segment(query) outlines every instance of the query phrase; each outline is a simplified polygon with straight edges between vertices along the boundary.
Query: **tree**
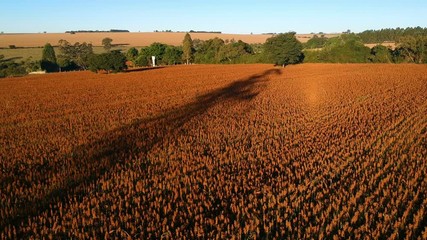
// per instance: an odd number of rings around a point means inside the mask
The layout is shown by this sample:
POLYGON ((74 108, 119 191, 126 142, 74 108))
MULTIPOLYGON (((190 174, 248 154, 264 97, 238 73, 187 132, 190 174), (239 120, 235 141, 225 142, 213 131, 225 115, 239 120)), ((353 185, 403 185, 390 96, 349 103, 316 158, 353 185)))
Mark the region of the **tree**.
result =
POLYGON ((222 46, 219 50, 217 55, 218 55, 219 62, 224 63, 235 63, 239 62, 240 58, 246 55, 254 53, 252 47, 248 44, 240 40, 236 42, 236 41, 232 40, 227 44, 222 46))
POLYGON ((93 54, 89 59, 89 69, 94 72, 99 72, 97 71, 103 70, 109 73, 110 71, 115 73, 118 72, 124 71, 126 68, 126 56, 119 51, 110 51, 112 52, 97 54, 93 54))
POLYGON ((279 34, 268 39, 267 39, 264 45, 265 53, 268 61, 273 63, 277 65, 282 65, 283 67, 289 64, 295 64, 300 63, 304 60, 304 55, 302 51, 303 45, 296 39, 294 31, 289 33, 279 34))
POLYGON ((151 56, 155 56, 156 58, 156 63, 157 65, 161 65, 162 63, 163 57, 166 51, 167 45, 162 43, 154 42, 156 43, 151 44, 147 49, 148 54, 149 52, 149 58, 151 62, 151 56))
POLYGON ((92 44, 88 44, 85 42, 84 42, 81 44, 79 44, 78 42, 74 44, 76 52, 76 56, 75 60, 76 64, 85 70, 88 68, 88 61, 89 57, 93 54, 93 49, 92 44))
POLYGON ((10 59, 4 59, 4 55, 0 55, 0 78, 6 77, 21 76, 26 75, 27 73, 25 67, 22 65, 24 64, 19 64, 15 62, 10 59))
POLYGON ((44 47, 42 52, 41 69, 46 71, 47 72, 54 72, 58 71, 58 67, 56 55, 54 49, 50 43, 46 43, 44 47))
POLYGON ((316 35, 315 35, 304 44, 304 48, 309 49, 323 48, 328 39, 329 38, 327 38, 323 36, 320 37, 316 35))
POLYGON ((129 49, 128 50, 126 54, 126 56, 127 60, 132 61, 134 64, 135 62, 135 61, 138 55, 138 50, 134 47, 133 47, 129 49))
POLYGON ((194 56, 194 51, 193 42, 191 37, 189 33, 186 33, 186 34, 183 41, 183 50, 182 48, 183 53, 182 56, 184 61, 188 64, 193 60, 194 56))
POLYGON ((167 47, 163 56, 163 60, 162 62, 167 65, 173 65, 181 63, 181 59, 183 54, 183 52, 180 47, 171 46, 167 46, 167 47))
POLYGON ((355 34, 351 33, 349 34, 343 34, 338 37, 328 39, 325 45, 321 51, 307 51, 307 62, 320 62, 343 63, 361 63, 370 62, 371 54, 371 49, 363 45, 361 38, 355 34))
POLYGON ((394 63, 402 63, 407 62, 405 54, 402 49, 403 48, 395 48, 392 52, 392 58, 394 63))
POLYGON ((196 39, 194 42, 194 47, 195 45, 196 52, 194 56, 194 61, 197 63, 208 63, 206 64, 215 63, 219 63, 220 61, 219 50, 220 52, 221 47, 225 45, 225 41, 217 37, 215 37, 215 38, 204 41, 196 39))
POLYGON ((114 41, 110 38, 107 37, 102 40, 102 44, 105 50, 108 52, 111 50, 112 46, 112 41, 114 41))
POLYGON ((59 69, 59 71, 71 71, 80 69, 80 68, 75 62, 68 58, 66 58, 61 55, 59 55, 57 61, 59 69))
POLYGON ((384 46, 380 45, 375 45, 371 50, 371 55, 370 60, 374 63, 390 63, 393 61, 392 54, 392 50, 384 46))
POLYGON ((166 51, 168 45, 156 42, 150 45, 150 46, 142 48, 139 53, 138 57, 136 59, 136 65, 139 66, 148 66, 151 62, 151 56, 155 56, 156 57, 157 65, 161 65, 163 62, 163 57, 166 51))
POLYGON ((131 66, 133 67, 137 65, 136 62, 138 55, 139 52, 138 51, 135 47, 133 47, 129 49, 128 50, 126 53, 126 59, 131 62, 131 63, 130 67, 131 66))
POLYGON ((142 48, 139 52, 139 53, 135 60, 135 65, 138 66, 148 66, 150 62, 149 63, 149 58, 151 58, 151 56, 149 52, 148 53, 147 48, 142 48))
POLYGON ((68 41, 60 39, 59 44, 59 50, 61 54, 58 56, 58 60, 59 64, 62 68, 69 70, 82 69, 86 70, 88 67, 88 62, 89 58, 93 53, 93 49, 92 44, 88 44, 84 41, 81 45, 78 41, 74 44, 70 44, 68 41))
MULTIPOLYGON (((32 57, 28 57, 24 62, 23 60, 23 64, 22 64, 28 74, 30 72, 40 71, 41 69, 41 60, 33 60, 33 58, 32 57)), ((56 65, 56 70, 58 70, 58 65, 56 65)))
POLYGON ((420 63, 427 63, 427 36, 406 36, 408 37, 403 37, 399 40, 398 47, 397 49, 401 52, 402 56, 406 59, 407 62, 420 63))

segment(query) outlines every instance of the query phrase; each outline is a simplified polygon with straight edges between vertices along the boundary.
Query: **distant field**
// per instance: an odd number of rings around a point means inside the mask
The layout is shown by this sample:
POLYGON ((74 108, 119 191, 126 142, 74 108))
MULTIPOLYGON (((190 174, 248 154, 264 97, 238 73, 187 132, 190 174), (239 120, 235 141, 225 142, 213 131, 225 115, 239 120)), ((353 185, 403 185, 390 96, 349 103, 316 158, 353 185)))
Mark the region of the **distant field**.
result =
MULTIPOLYGON (((41 60, 42 54, 42 47, 32 47, 28 48, 24 48, 10 49, 8 48, 4 49, 0 49, 0 55, 5 55, 3 56, 7 59, 14 58, 16 62, 17 61, 25 60, 30 57, 34 60, 41 60)), ((96 46, 93 49, 95 53, 101 53, 105 51, 103 48, 104 47, 96 46)), ((129 48, 125 46, 123 47, 116 47, 112 49, 121 49, 126 50, 129 48)), ((59 52, 58 47, 54 47, 55 51, 58 56, 59 52)))
MULTIPOLYGON (((9 47, 9 45, 15 45, 19 47, 38 47, 43 45, 48 42, 55 46, 60 39, 64 39, 72 43, 77 42, 86 42, 100 46, 103 38, 108 37, 112 38, 114 44, 127 44, 130 46, 147 46, 154 42, 159 42, 172 45, 181 45, 185 33, 166 33, 162 32, 158 33, 153 32, 137 33, 110 33, 107 32, 103 33, 80 33, 72 34, 64 33, 30 34, 6 34, 0 35, 0 47, 9 47)), ((262 43, 272 35, 228 34, 198 33, 191 33, 192 38, 205 40, 217 37, 224 39, 230 39, 241 40, 250 43, 262 43)))
MULTIPOLYGON (((386 42, 379 44, 382 45, 386 47, 388 47, 392 49, 395 49, 396 47, 396 43, 394 42, 386 42)), ((375 43, 371 44, 363 44, 366 46, 370 48, 374 47, 374 46, 378 45, 378 43, 375 43)))
MULTIPOLYGON (((162 32, 128 33, 78 33, 74 34, 62 33, 49 33, 45 34, 41 33, 33 34, 0 34, 0 55, 4 55, 7 58, 13 58, 26 59, 31 56, 34 60, 41 60, 42 48, 47 42, 57 46, 59 40, 64 39, 71 43, 80 42, 86 42, 91 43, 95 46, 94 51, 98 53, 103 51, 102 46, 102 39, 106 37, 113 39, 113 44, 122 44, 125 45, 117 49, 127 49, 131 47, 138 47, 147 46, 155 42, 159 42, 172 45, 181 45, 185 33, 166 33, 162 32), (9 45, 15 45, 18 49, 10 49, 9 45)), ((204 33, 191 33, 192 39, 197 39, 206 40, 217 37, 227 40, 235 39, 244 41, 251 44, 256 43, 263 43, 273 35, 261 34, 226 34, 204 33)), ((297 39, 303 43, 307 42, 314 34, 297 34, 297 39)), ((326 37, 335 37, 340 34, 325 34, 326 37)))
MULTIPOLYGON (((28 34, 0 34, 0 48, 8 48, 10 44, 19 47, 40 47, 48 43, 55 45, 57 44, 59 40, 64 39, 72 43, 77 42, 87 42, 100 47, 103 38, 108 37, 112 38, 114 44, 127 44, 130 46, 147 46, 154 42, 159 42, 172 45, 181 45, 185 32, 175 33, 154 32, 134 33, 106 33, 82 33, 70 34, 66 33, 28 34)), ((273 35, 265 34, 225 34, 203 33, 191 33, 191 37, 194 39, 198 39, 205 40, 217 37, 224 39, 224 40, 229 39, 241 40, 248 43, 263 43, 273 35)), ((297 38, 302 42, 306 42, 315 34, 297 34, 297 38)), ((326 34, 325 37, 331 37, 338 36, 338 34, 326 34)))

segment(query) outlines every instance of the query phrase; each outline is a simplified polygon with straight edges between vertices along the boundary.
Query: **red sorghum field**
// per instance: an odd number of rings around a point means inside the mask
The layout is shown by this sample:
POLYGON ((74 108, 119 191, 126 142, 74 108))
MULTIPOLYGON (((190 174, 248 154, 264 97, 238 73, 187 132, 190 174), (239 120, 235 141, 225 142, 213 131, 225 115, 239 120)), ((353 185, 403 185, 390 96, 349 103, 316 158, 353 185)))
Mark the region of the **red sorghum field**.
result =
POLYGON ((304 239, 427 239, 427 65, 325 64, 303 64, 282 69, 266 65, 203 65, 170 67, 106 75, 84 72, 62 73, 0 80, 0 171, 0 239, 72 238, 77 239, 304 239))

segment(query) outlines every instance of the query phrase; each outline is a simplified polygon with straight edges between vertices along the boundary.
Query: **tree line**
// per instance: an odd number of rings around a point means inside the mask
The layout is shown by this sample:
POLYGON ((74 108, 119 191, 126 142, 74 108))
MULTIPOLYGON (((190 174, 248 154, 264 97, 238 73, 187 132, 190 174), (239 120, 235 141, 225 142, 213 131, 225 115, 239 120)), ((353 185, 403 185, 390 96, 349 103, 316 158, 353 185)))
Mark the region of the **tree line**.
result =
POLYGON ((374 43, 391 42, 395 42, 399 41, 402 37, 406 37, 413 36, 413 37, 420 36, 427 36, 427 28, 417 27, 408 27, 406 28, 388 28, 377 30, 367 30, 357 34, 361 39, 364 43, 374 43))
POLYGON ((113 29, 112 29, 108 31, 102 30, 76 30, 66 31, 65 33, 75 34, 76 33, 103 33, 107 32, 116 33, 126 32, 130 32, 129 30, 113 29))
POLYGON ((49 43, 44 46, 41 63, 41 69, 47 72, 69 71, 76 70, 90 70, 96 72, 102 71, 111 72, 119 72, 126 69, 126 56, 118 50, 114 51, 111 51, 112 45, 112 38, 104 38, 102 41, 105 53, 97 54, 94 53, 92 44, 84 42, 82 43, 77 42, 72 44, 65 40, 60 40, 58 47, 60 53, 57 58, 54 48, 49 43))
POLYGON ((416 35, 402 35, 396 42, 396 48, 392 49, 381 45, 370 48, 364 45, 365 41, 361 35, 348 32, 333 38, 327 38, 323 35, 319 36, 315 35, 308 42, 303 44, 296 39, 295 32, 277 34, 270 38, 263 44, 249 44, 239 40, 224 40, 218 37, 208 40, 192 39, 188 32, 185 36, 181 46, 174 46, 156 42, 148 46, 138 49, 133 47, 124 52, 117 50, 112 50, 112 38, 103 38, 102 43, 106 52, 99 54, 94 54, 92 44, 84 42, 72 44, 65 40, 59 40, 58 45, 59 54, 57 56, 54 49, 48 42, 44 47, 41 62, 29 60, 17 63, 11 59, 5 59, 0 55, 0 77, 15 76, 21 76, 38 69, 48 72, 79 70, 90 70, 96 72, 118 72, 123 71, 128 67, 142 67, 152 65, 152 56, 156 56, 156 65, 197 64, 233 64, 256 63, 270 63, 283 66, 305 62, 324 63, 427 63, 427 35, 423 33, 424 29, 420 28, 407 29, 402 31, 416 35))
POLYGON ((249 44, 239 40, 226 40, 216 37, 208 40, 192 39, 189 33, 186 34, 181 46, 173 46, 157 42, 150 45, 139 50, 133 47, 128 50, 126 54, 127 60, 131 61, 135 66, 146 66, 151 65, 151 56, 156 56, 157 64, 162 65, 189 64, 231 64, 254 63, 273 63, 279 65, 286 65, 290 64, 301 63, 303 59, 302 51, 303 47, 301 43, 296 39, 295 33, 288 33, 280 34, 269 39, 263 44, 249 44))
POLYGON ((396 47, 394 49, 381 45, 377 45, 371 48, 365 46, 363 40, 358 34, 351 33, 349 34, 343 34, 337 37, 328 39, 324 37, 314 37, 304 44, 305 48, 304 52, 305 58, 305 62, 326 63, 419 63, 417 64, 427 63, 427 36, 421 35, 401 37, 396 43, 396 47))
POLYGON ((129 49, 126 55, 128 60, 134 63, 135 66, 146 66, 151 64, 151 56, 156 56, 159 65, 186 64, 194 63, 197 64, 228 64, 251 63, 271 63, 284 66, 291 64, 306 62, 325 63, 427 63, 427 36, 421 35, 410 35, 399 38, 394 49, 381 45, 377 45, 371 48, 365 46, 362 38, 357 34, 348 32, 337 37, 331 38, 327 38, 323 35, 319 36, 316 35, 306 43, 302 44, 296 39, 294 31, 289 33, 278 34, 266 40, 265 44, 249 44, 242 41, 228 40, 217 38, 206 40, 196 39, 192 40, 190 34, 186 34, 182 45, 177 47, 159 43, 154 43, 149 46, 140 49, 139 51, 135 48, 129 49))

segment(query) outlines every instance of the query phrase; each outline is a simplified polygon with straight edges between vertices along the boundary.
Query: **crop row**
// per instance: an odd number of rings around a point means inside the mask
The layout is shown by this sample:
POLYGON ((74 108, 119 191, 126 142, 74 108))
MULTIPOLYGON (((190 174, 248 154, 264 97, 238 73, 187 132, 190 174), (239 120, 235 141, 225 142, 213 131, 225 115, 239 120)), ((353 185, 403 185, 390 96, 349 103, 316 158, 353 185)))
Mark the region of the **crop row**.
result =
POLYGON ((418 65, 304 65, 281 68, 262 65, 207 66, 184 66, 113 75, 94 75, 87 72, 28 77, 0 82, 2 109, 0 148, 1 165, 0 238, 60 238, 197 239, 238 239, 377 238, 395 238, 422 239, 427 237, 427 178, 426 174, 427 164, 427 67, 418 65))

